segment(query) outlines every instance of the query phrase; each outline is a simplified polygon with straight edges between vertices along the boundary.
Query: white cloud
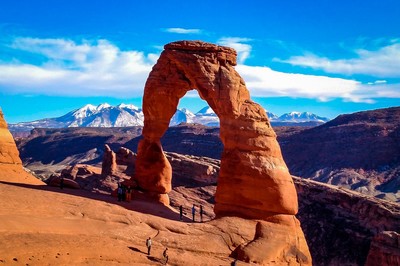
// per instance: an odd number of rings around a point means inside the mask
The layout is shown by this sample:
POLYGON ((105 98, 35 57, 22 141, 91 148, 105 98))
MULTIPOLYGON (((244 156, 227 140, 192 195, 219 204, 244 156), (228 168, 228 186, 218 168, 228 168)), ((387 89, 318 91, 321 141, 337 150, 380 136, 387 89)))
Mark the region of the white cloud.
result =
POLYGON ((246 82, 247 87, 250 89, 252 96, 259 96, 272 97, 285 96, 311 98, 317 98, 323 101, 337 97, 350 99, 359 97, 354 95, 354 92, 358 91, 361 87, 360 82, 352 80, 337 78, 333 78, 325 76, 308 75, 291 73, 287 73, 275 71, 267 67, 258 67, 242 65, 238 65, 236 69, 246 82))
POLYGON ((0 63, 0 90, 9 90, 13 92, 32 93, 39 93, 53 95, 93 95, 116 96, 142 96, 144 84, 153 65, 159 56, 151 53, 147 55, 139 51, 122 51, 117 47, 106 40, 100 40, 94 43, 87 41, 78 44, 70 40, 55 39, 19 38, 14 41, 10 47, 44 56, 48 60, 40 65, 33 65, 21 63, 0 63))
POLYGON ((388 82, 385 80, 377 80, 373 82, 369 82, 366 84, 370 85, 379 84, 385 84, 388 82))
POLYGON ((395 43, 380 48, 380 49, 373 51, 363 49, 359 49, 355 51, 357 58, 345 59, 335 59, 335 60, 324 57, 322 57, 309 53, 302 56, 293 56, 286 60, 275 59, 277 61, 287 63, 298 66, 309 67, 315 69, 321 69, 328 73, 336 73, 348 75, 359 74, 364 74, 376 77, 393 78, 400 78, 400 43, 395 43))
MULTIPOLYGON (((12 48, 40 55, 46 59, 43 63, 34 65, 14 60, 10 63, 0 62, 0 92, 11 92, 15 93, 57 95, 64 96, 103 96, 126 97, 142 97, 145 82, 152 67, 160 56, 156 54, 146 54, 140 51, 123 51, 105 39, 94 42, 86 41, 79 43, 70 40, 54 39, 18 38, 11 44, 12 48)), ((373 98, 379 97, 400 98, 400 84, 390 84, 382 79, 366 84, 354 80, 321 76, 279 72, 267 67, 239 65, 235 68, 244 79, 253 96, 277 97, 281 96, 315 98, 325 101, 335 98, 342 98, 348 101, 359 102, 372 102, 373 98)), ((251 40, 238 38, 226 38, 220 40, 223 44, 247 42, 251 40)), ((251 47, 242 46, 241 52, 250 51, 251 47)))
POLYGON ((294 97, 315 98, 321 101, 328 101, 335 98, 341 98, 350 102, 355 102, 374 103, 373 98, 400 98, 400 84, 388 84, 383 80, 378 80, 371 84, 364 84, 358 81, 354 80, 324 76, 310 75, 291 73, 286 73, 273 70, 267 67, 248 66, 244 65, 238 65, 236 69, 246 82, 246 86, 250 91, 252 96, 269 97, 274 97, 285 96, 294 97))
POLYGON ((185 34, 201 34, 202 32, 202 30, 198 29, 193 29, 177 28, 167 28, 163 30, 166 32, 172 33, 185 34))
POLYGON ((232 37, 224 37, 220 39, 216 42, 220 45, 227 46, 233 48, 237 51, 238 55, 237 59, 239 64, 240 63, 244 63, 244 62, 250 55, 250 51, 251 53, 252 46, 246 43, 251 41, 253 40, 248 38, 232 37))

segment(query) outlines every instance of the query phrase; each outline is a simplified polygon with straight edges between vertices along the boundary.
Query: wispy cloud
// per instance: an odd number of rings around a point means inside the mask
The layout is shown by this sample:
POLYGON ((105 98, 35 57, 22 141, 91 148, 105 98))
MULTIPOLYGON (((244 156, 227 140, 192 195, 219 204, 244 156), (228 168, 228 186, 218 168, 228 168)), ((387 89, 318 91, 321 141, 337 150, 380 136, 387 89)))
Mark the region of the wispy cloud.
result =
POLYGON ((51 95, 89 95, 125 96, 142 94, 145 81, 158 55, 148 54, 138 51, 122 51, 107 40, 99 40, 95 42, 84 41, 79 44, 71 40, 57 39, 19 38, 12 43, 10 47, 46 57, 46 61, 39 65, 24 63, 0 63, 0 90, 10 90, 14 92, 33 93, 39 93, 51 95))
POLYGON ((184 34, 201 34, 202 32, 202 30, 200 29, 193 29, 177 28, 165 28, 167 29, 163 29, 163 31, 171 33, 184 34))
POLYGON ((224 37, 220 39, 219 39, 217 43, 221 45, 226 46, 233 48, 237 51, 238 55, 238 62, 243 64, 245 60, 250 56, 250 51, 251 53, 252 46, 246 43, 251 41, 253 40, 249 38, 233 37, 224 37))
POLYGON ((372 75, 370 76, 385 78, 400 78, 400 44, 397 39, 397 43, 395 43, 381 47, 376 50, 359 49, 355 50, 356 57, 348 59, 330 59, 326 57, 321 57, 312 53, 308 53, 301 56, 293 56, 286 60, 276 59, 277 61, 297 66, 309 67, 315 69, 319 69, 329 73, 335 73, 348 75, 359 74, 372 75))

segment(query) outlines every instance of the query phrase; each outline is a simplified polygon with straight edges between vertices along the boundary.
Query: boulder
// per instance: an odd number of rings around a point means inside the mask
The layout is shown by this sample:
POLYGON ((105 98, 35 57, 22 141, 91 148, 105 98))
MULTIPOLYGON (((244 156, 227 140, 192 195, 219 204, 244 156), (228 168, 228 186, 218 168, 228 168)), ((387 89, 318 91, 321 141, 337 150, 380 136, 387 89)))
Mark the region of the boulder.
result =
POLYGON ((64 187, 78 189, 80 189, 80 185, 75 181, 69 178, 64 178, 60 176, 53 175, 48 181, 47 180, 49 186, 59 187, 60 185, 61 178, 65 179, 64 180, 64 187))

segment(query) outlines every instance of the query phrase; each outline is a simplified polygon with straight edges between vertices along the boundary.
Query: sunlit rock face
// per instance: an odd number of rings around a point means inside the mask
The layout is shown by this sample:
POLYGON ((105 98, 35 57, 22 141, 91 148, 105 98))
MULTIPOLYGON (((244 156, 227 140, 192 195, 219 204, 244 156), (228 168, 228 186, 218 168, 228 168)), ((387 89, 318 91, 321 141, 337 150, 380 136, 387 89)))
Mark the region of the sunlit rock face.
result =
POLYGON ((16 146, 13 138, 11 134, 8 129, 7 124, 5 120, 2 112, 0 110, 0 163, 5 164, 17 164, 21 165, 22 163, 16 146))
POLYGON ((152 198, 165 204, 169 204, 168 193, 171 189, 172 168, 164 154, 160 140, 167 129, 171 119, 177 108, 179 101, 189 90, 196 89, 200 95, 216 113, 220 120, 220 138, 225 146, 221 158, 221 166, 215 198, 216 202, 214 210, 217 217, 230 216, 264 220, 259 227, 254 242, 238 248, 235 256, 244 261, 252 261, 264 264, 274 261, 285 263, 311 264, 311 258, 298 221, 294 216, 298 210, 297 196, 293 181, 283 159, 279 145, 264 109, 252 101, 244 81, 234 68, 236 64, 236 51, 230 48, 199 41, 180 41, 165 45, 164 50, 149 76, 145 86, 143 101, 144 122, 143 137, 139 144, 134 178, 142 189, 152 198), (258 252, 257 246, 274 248, 272 252, 258 252))
POLYGON ((0 109, 0 181, 38 185, 44 185, 44 183, 30 174, 23 170, 22 162, 19 156, 19 152, 16 146, 14 139, 9 131, 3 114, 0 109))

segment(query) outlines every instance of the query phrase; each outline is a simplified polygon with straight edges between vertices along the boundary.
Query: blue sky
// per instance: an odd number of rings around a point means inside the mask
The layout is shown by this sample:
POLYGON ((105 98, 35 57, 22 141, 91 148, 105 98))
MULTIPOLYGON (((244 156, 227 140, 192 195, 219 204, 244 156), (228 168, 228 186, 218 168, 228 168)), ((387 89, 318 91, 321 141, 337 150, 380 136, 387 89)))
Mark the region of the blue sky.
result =
MULTIPOLYGON (((144 83, 164 44, 179 40, 201 40, 235 48, 238 52, 238 65, 236 69, 244 79, 253 99, 269 111, 278 114, 293 111, 309 111, 334 119, 338 114, 400 105, 400 2, 387 0, 318 1, 134 1, 24 1, 1 1, 0 6, 0 105, 9 123, 58 116, 89 103, 98 104, 105 102, 115 105, 122 102, 141 106, 144 83)), ((206 104, 193 93, 181 99, 180 106, 196 112, 206 104)))

